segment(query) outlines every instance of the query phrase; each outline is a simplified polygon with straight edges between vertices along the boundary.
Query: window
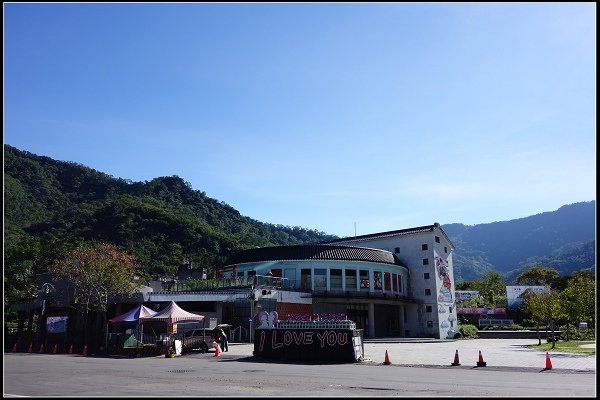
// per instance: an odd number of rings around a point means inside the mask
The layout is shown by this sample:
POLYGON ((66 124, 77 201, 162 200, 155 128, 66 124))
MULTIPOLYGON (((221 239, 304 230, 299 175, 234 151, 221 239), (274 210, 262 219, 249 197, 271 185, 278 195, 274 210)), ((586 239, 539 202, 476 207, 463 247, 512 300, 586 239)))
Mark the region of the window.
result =
POLYGON ((391 291, 392 289, 391 277, 391 273, 387 272, 384 272, 384 289, 387 291, 391 291))
POLYGON ((355 290, 357 289, 356 270, 352 269, 347 269, 345 270, 346 290, 355 290))
POLYGON ((342 270, 340 269, 331 269, 330 272, 330 289, 337 289, 341 290, 342 288, 342 270))
POLYGON ((431 290, 429 289, 425 289, 425 295, 431 295, 431 290))
POLYGON ((430 274, 428 273, 424 273, 424 279, 430 279, 430 274))
POLYGON ((248 271, 248 277, 247 284, 249 285, 253 285, 255 281, 255 279, 256 271, 248 271))
POLYGON ((440 243, 440 237, 439 236, 435 236, 435 241, 436 243, 440 243))
POLYGON ((282 269, 271 269, 270 271, 273 277, 277 277, 281 278, 282 276, 282 269))
POLYGON ((360 273, 360 288, 363 289, 369 289, 370 285, 369 274, 368 270, 360 270, 359 275, 360 273))
POLYGON ((321 289, 321 290, 325 289, 326 291, 327 287, 327 270, 325 269, 315 269, 314 272, 315 276, 314 277, 314 284, 315 290, 321 289))
POLYGON ((394 249, 394 253, 398 254, 399 252, 400 254, 400 249, 401 248, 397 247, 394 249))
POLYGON ((428 250, 428 246, 427 244, 423 244, 422 246, 422 250, 424 251, 428 250))
POLYGON ((424 258, 422 261, 423 265, 428 265, 429 263, 429 262, 428 258, 424 258))
POLYGON ((433 321, 427 321, 427 327, 429 328, 433 328, 433 321))
POLYGON ((445 245, 444 250, 444 252, 447 253, 447 248, 445 245))
POLYGON ((284 278, 288 279, 281 282, 282 286, 282 287, 289 288, 294 288, 297 286, 296 279, 296 269, 294 268, 285 268, 284 271, 284 278))
POLYGON ((382 273, 377 271, 373 273, 374 279, 374 288, 380 290, 383 288, 382 281, 382 273))
POLYGON ((426 312, 432 312, 432 306, 428 305, 427 307, 426 305, 426 312))
POLYGON ((303 289, 312 290, 311 273, 311 269, 301 269, 301 288, 303 289))

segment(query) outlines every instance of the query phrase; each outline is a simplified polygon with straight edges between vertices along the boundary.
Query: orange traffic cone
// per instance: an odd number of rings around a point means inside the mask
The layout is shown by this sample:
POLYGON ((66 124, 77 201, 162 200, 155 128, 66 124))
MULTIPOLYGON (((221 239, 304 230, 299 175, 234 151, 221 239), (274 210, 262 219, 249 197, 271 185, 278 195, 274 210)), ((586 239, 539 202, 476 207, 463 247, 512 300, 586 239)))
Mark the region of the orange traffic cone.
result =
POLYGON ((53 350, 53 354, 57 354, 58 352, 57 344, 56 343, 53 350))
POLYGON ((217 343, 217 347, 215 348, 215 352, 214 357, 219 357, 221 352, 220 346, 217 343))
POLYGON ((552 369, 552 363, 550 358, 548 352, 546 352, 546 364, 545 369, 547 370, 552 369))
POLYGON ((69 354, 73 354, 73 344, 71 344, 69 350, 69 354))
POLYGON ((386 349, 385 356, 383 364, 386 365, 390 365, 391 363, 389 359, 387 350, 386 349))
POLYGON ((44 351, 44 347, 43 342, 40 346, 39 351, 39 353, 43 353, 44 351))
POLYGON ((450 364, 453 366, 460 366, 458 351, 459 350, 456 350, 454 359, 453 363, 450 364))
POLYGON ((31 353, 33 349, 32 345, 33 347, 33 345, 31 342, 30 345, 28 349, 28 353, 31 353))
POLYGON ((12 352, 17 352, 17 343, 15 343, 13 347, 12 352))
POLYGON ((82 355, 87 356, 88 351, 87 346, 87 344, 86 344, 83 349, 82 355))
POLYGON ((478 367, 484 367, 486 366, 486 362, 483 361, 483 359, 481 351, 479 351, 479 359, 476 365, 478 367))

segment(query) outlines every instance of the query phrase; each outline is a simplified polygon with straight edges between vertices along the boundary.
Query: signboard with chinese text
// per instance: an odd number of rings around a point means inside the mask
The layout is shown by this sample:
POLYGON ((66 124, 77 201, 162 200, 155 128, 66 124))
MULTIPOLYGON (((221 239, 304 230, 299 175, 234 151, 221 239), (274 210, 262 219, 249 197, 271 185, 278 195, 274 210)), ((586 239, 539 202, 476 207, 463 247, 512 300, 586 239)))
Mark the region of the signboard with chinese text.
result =
POLYGON ((522 305, 523 301, 529 294, 534 293, 543 293, 548 291, 548 288, 545 286, 506 286, 507 294, 507 307, 510 309, 518 309, 522 305))

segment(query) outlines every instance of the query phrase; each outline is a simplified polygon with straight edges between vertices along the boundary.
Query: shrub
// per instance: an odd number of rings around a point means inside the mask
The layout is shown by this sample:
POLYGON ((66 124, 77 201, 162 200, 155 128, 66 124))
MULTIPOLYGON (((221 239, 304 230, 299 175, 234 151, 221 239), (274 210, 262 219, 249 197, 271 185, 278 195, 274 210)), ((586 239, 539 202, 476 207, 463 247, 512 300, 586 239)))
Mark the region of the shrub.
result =
POLYGON ((595 340, 595 329, 591 328, 589 329, 579 329, 573 325, 569 324, 568 329, 565 327, 561 327, 562 335, 570 340, 595 340))
POLYGON ((465 325, 459 325, 459 328, 457 333, 454 338, 467 339, 474 339, 479 337, 478 334, 478 330, 476 326, 468 324, 463 324, 465 325))
POLYGON ((514 324, 506 325, 489 325, 485 326, 480 330, 522 330, 526 329, 522 326, 518 324, 512 323, 514 324))

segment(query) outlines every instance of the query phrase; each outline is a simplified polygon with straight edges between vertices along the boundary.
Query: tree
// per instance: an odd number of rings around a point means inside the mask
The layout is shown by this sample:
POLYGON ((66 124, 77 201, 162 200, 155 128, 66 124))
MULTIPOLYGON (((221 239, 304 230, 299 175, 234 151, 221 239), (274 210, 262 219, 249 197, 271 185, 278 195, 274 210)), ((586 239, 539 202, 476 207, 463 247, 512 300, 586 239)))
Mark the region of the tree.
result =
POLYGON ((554 321, 561 316, 561 310, 559 293, 550 289, 549 291, 541 293, 531 292, 524 300, 524 306, 530 314, 531 320, 535 323, 538 336, 539 343, 541 346, 541 339, 539 333, 539 324, 546 323, 550 326, 551 332, 552 348, 555 349, 554 326, 554 321))
POLYGON ((520 285, 526 285, 549 286, 555 289, 555 284, 557 283, 559 276, 559 272, 552 268, 548 268, 540 266, 534 266, 525 271, 518 275, 516 279, 516 283, 520 285))
POLYGON ((49 267, 49 271, 56 281, 65 281, 73 287, 74 291, 73 299, 74 307, 80 311, 83 316, 85 334, 87 343, 87 331, 89 314, 91 310, 103 313, 104 317, 109 299, 118 296, 128 296, 134 293, 138 288, 134 281, 134 277, 139 267, 135 258, 127 253, 121 251, 113 244, 101 243, 86 247, 79 247, 69 250, 59 259, 49 267))
POLYGON ((568 280, 567 287, 560 293, 561 304, 567 323, 567 333, 569 321, 575 324, 581 321, 589 322, 593 327, 595 323, 595 308, 596 304, 595 297, 596 292, 595 281, 592 277, 581 274, 576 274, 568 280))
POLYGON ((480 294, 485 300, 489 307, 495 307, 499 305, 506 305, 506 285, 502 277, 502 275, 496 272, 488 272, 482 276, 481 285, 479 289, 480 294))

